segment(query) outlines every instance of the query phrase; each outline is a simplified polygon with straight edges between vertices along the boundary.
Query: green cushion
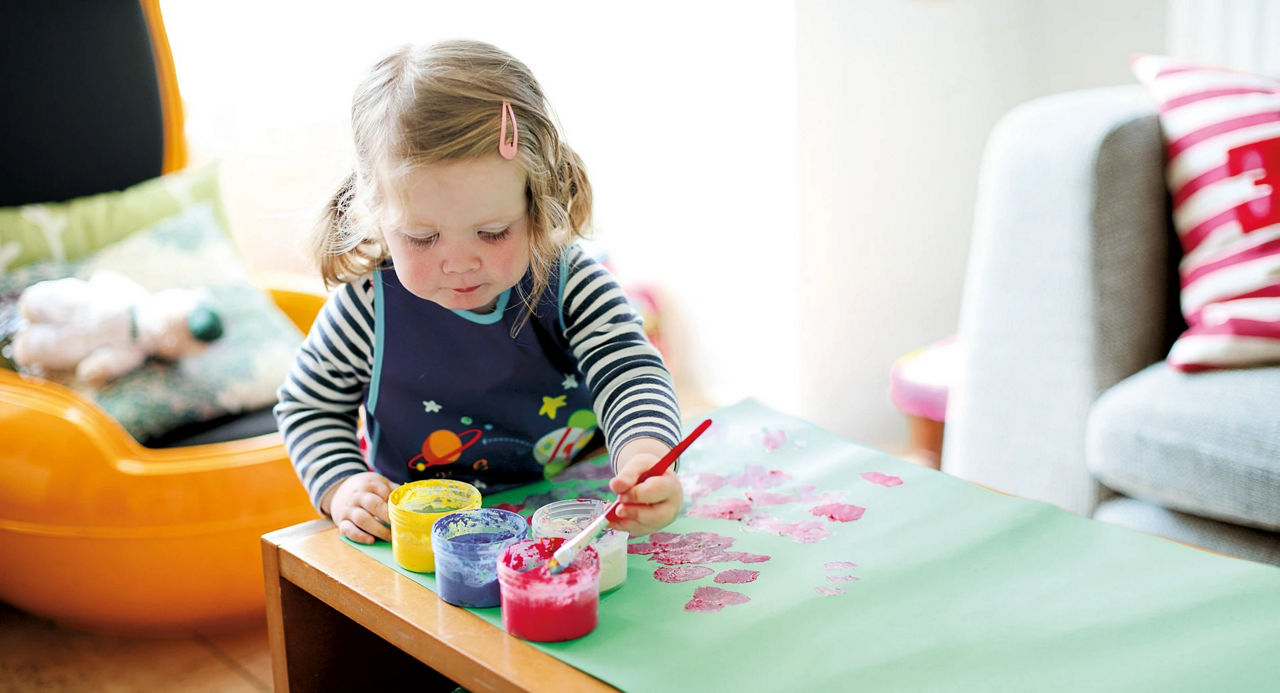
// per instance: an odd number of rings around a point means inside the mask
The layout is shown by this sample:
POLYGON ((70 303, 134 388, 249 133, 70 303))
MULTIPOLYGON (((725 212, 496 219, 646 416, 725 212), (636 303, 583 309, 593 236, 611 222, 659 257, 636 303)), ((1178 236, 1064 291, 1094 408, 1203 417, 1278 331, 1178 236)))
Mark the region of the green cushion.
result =
POLYGON ((148 180, 121 191, 109 192, 57 203, 46 203, 0 208, 0 273, 42 260, 64 261, 77 259, 173 215, 190 205, 202 201, 210 203, 221 229, 229 229, 221 202, 216 166, 210 165, 148 180))
POLYGON ((151 291, 167 288, 201 288, 221 319, 224 333, 203 352, 171 364, 154 360, 98 389, 73 380, 64 383, 96 402, 141 442, 181 426, 264 407, 274 402, 276 389, 284 381, 303 336, 293 324, 253 282, 218 219, 214 205, 202 201, 131 236, 75 261, 40 261, 0 275, 0 303, 12 304, 23 288, 41 280, 70 276, 86 279, 100 271, 113 271, 127 276, 151 291))

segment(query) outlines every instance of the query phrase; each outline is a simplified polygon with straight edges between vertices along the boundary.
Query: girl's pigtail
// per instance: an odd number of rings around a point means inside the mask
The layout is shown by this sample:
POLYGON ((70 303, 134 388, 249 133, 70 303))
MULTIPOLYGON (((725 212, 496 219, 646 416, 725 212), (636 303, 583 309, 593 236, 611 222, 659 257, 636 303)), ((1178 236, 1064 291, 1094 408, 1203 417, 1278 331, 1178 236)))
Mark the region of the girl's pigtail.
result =
POLYGON ((355 197, 356 185, 356 174, 354 170, 341 183, 336 191, 325 206, 313 235, 314 255, 319 261, 321 275, 327 288, 345 281, 351 269, 352 259, 348 256, 353 247, 351 229, 350 210, 355 197))
POLYGON ((559 198, 566 211, 570 238, 575 239, 583 236, 589 227, 592 213, 592 189, 581 158, 567 145, 560 141, 556 157, 557 165, 557 179, 559 186, 559 198))

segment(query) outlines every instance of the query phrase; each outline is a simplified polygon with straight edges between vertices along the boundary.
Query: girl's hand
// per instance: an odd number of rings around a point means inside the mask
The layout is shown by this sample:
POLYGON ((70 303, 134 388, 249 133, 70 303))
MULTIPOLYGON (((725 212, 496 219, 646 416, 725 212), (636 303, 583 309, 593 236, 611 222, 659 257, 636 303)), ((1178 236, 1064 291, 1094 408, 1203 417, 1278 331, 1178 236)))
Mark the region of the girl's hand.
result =
POLYGON ((640 484, 635 484, 639 476, 655 465, 671 447, 653 438, 637 438, 628 442, 616 455, 618 473, 609 483, 610 489, 619 496, 621 503, 617 510, 618 520, 611 523, 612 528, 628 532, 632 536, 641 536, 661 529, 673 522, 680 510, 683 498, 683 490, 673 468, 640 484))
POLYGON ((390 480, 375 472, 363 472, 348 477, 330 489, 321 500, 321 509, 330 515, 343 536, 359 543, 373 544, 376 539, 391 541, 387 500, 395 486, 390 480))

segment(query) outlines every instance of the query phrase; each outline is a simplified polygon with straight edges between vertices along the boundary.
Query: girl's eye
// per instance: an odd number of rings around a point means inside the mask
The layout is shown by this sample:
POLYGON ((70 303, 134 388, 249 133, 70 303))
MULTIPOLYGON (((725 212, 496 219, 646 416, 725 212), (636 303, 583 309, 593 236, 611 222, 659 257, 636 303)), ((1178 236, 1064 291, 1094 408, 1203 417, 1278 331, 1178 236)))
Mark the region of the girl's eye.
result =
POLYGON ((481 239, 492 243, 497 243, 506 239, 510 234, 510 226, 500 231, 494 232, 482 231, 478 232, 481 239))
POLYGON ((438 234, 434 234, 426 237, 418 237, 405 234, 404 237, 409 246, 417 248, 430 248, 435 244, 438 234))

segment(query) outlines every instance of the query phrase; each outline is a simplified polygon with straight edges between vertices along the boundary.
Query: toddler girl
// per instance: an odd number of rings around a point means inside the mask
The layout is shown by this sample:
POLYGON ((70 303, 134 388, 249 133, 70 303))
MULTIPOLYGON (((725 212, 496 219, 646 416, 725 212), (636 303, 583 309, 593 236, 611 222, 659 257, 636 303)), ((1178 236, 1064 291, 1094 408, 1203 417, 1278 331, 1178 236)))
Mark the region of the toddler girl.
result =
POLYGON ((637 485, 635 481, 679 439, 679 409, 669 373, 615 280, 577 245, 590 219, 593 195, 580 159, 562 140, 537 82, 524 64, 491 45, 457 40, 425 48, 406 47, 378 62, 356 92, 351 110, 357 166, 334 196, 313 241, 326 286, 339 285, 317 317, 280 392, 275 414, 295 469, 318 509, 331 516, 344 536, 356 541, 389 540, 387 496, 399 483, 422 478, 456 478, 491 492, 551 475, 605 440, 616 473, 609 486, 623 501, 615 527, 639 536, 670 524, 680 508, 682 492, 673 470, 637 485), (356 438, 362 406, 371 470, 356 438))

